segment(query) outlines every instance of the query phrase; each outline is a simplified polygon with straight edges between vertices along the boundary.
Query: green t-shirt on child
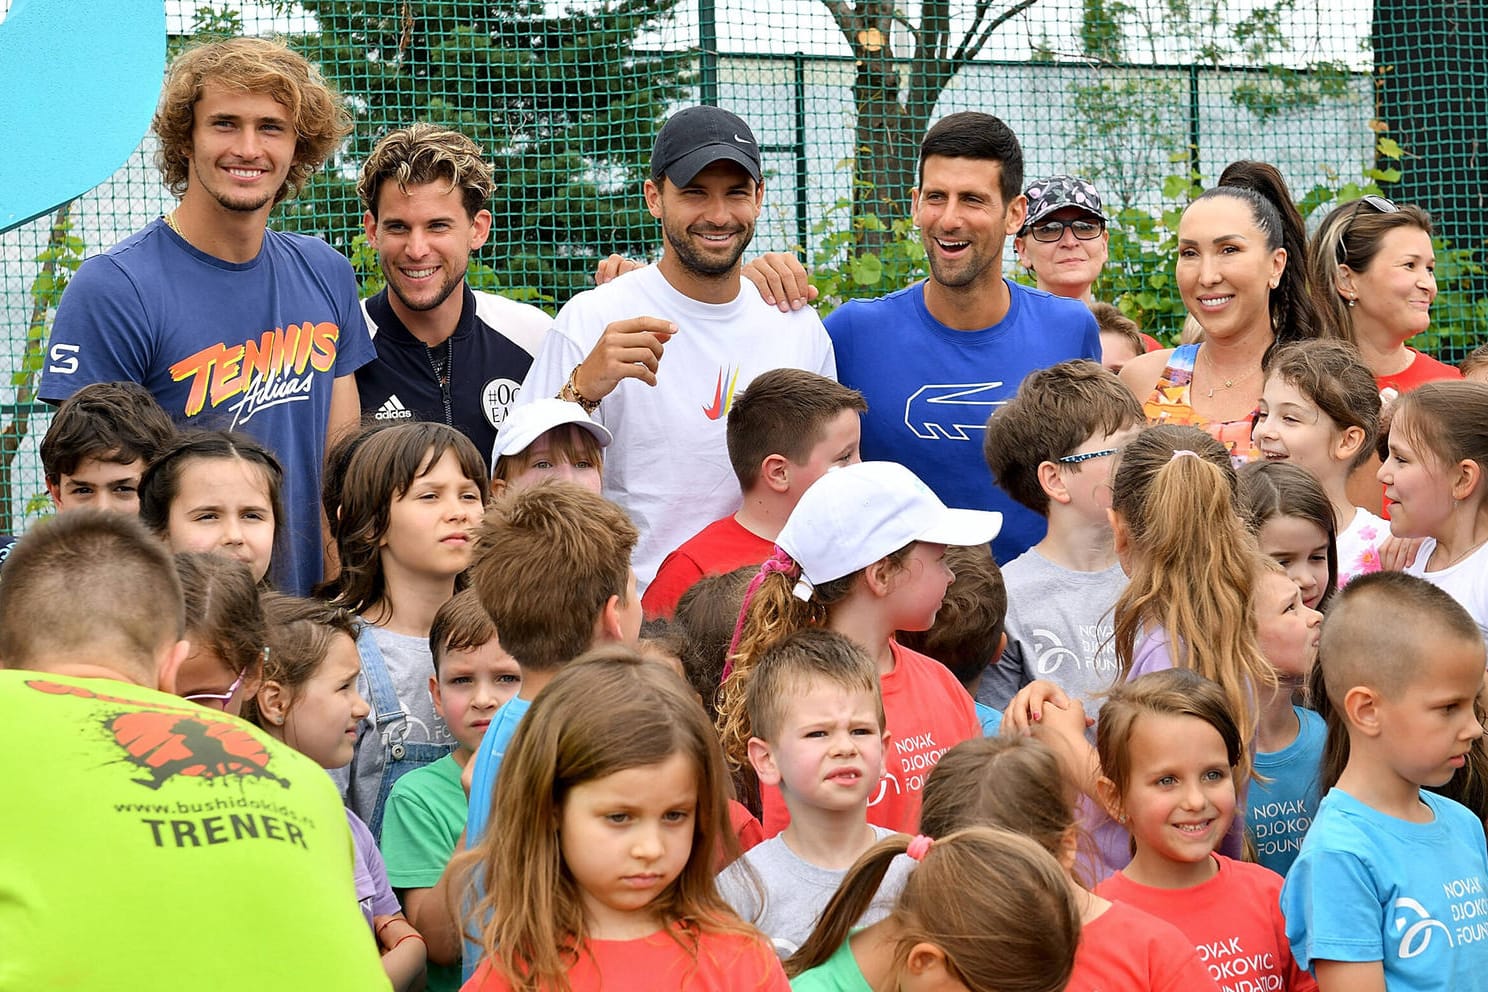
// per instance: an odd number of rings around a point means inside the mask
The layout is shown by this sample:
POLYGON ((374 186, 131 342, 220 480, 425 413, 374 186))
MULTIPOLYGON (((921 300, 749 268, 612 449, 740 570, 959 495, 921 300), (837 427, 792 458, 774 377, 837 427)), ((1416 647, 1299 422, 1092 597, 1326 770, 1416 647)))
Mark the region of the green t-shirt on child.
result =
MULTIPOLYGON (((466 822, 467 800, 461 784, 461 769, 452 756, 446 756, 428 765, 412 770, 397 780, 386 802, 380 847, 390 883, 396 889, 432 888, 438 882, 454 852, 466 822)), ((460 986, 460 965, 443 966, 430 963, 428 971, 427 992, 457 992, 460 986)))

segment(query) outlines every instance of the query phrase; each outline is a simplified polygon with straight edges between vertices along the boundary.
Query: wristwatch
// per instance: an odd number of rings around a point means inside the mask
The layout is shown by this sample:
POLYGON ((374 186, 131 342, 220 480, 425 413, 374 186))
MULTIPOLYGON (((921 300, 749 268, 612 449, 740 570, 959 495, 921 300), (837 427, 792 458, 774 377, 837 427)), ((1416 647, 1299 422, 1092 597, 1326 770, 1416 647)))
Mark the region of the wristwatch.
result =
POLYGON ((600 400, 591 400, 580 393, 576 385, 576 375, 580 366, 575 365, 569 376, 557 395, 560 400, 576 403, 583 409, 586 414, 593 414, 600 404, 600 400))

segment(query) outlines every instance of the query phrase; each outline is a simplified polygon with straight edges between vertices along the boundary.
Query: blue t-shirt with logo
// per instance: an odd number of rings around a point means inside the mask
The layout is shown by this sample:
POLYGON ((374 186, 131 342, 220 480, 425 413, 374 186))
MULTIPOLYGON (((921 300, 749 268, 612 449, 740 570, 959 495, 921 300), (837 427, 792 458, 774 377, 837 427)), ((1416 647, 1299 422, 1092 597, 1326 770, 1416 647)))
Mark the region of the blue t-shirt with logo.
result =
POLYGON ((177 423, 194 428, 242 430, 273 451, 284 467, 283 503, 287 519, 278 522, 272 576, 281 589, 304 596, 321 577, 320 481, 333 382, 376 357, 365 326, 351 265, 323 240, 267 230, 258 256, 244 264, 227 262, 193 247, 158 219, 105 252, 84 261, 61 298, 49 341, 39 396, 57 403, 95 382, 130 381, 144 385, 177 423))
POLYGON ((1444 797, 1422 791, 1420 798, 1433 817, 1429 823, 1414 823, 1379 812, 1334 787, 1324 798, 1281 892, 1281 905, 1293 954, 1300 966, 1312 969, 1315 961, 1382 962, 1386 987, 1392 992, 1452 992, 1483 988, 1488 971, 1488 853, 1482 824, 1468 809, 1444 797))
POLYGON ((1044 518, 1015 501, 993 483, 982 453, 986 422, 995 409, 1010 400, 1027 374, 1070 359, 1100 360, 1098 325, 1085 304, 1009 282, 1010 306, 1003 320, 991 327, 966 332, 944 326, 928 312, 922 282, 875 300, 851 300, 832 312, 824 322, 834 346, 839 381, 865 394, 869 409, 862 417, 862 459, 895 461, 909 468, 949 506, 1002 512, 1005 520, 992 548, 999 563, 1010 561, 1041 539, 1047 526, 1044 518))
POLYGON ((1320 802, 1320 765, 1327 732, 1325 721, 1315 711, 1293 706, 1300 725, 1296 740, 1276 752, 1257 752, 1253 759, 1254 771, 1269 781, 1251 778, 1248 800, 1250 809, 1246 824, 1255 845, 1258 862, 1285 877, 1296 858, 1320 802))
MULTIPOLYGON (((466 829, 466 847, 475 847, 489 823, 495 785, 501 764, 517 728, 531 706, 531 702, 518 696, 509 700, 500 707, 488 728, 474 757, 466 829)), ((463 942, 462 979, 468 982, 481 958, 481 947, 467 938, 463 942)), ((476 891, 471 900, 471 904, 478 900, 482 893, 476 891)))

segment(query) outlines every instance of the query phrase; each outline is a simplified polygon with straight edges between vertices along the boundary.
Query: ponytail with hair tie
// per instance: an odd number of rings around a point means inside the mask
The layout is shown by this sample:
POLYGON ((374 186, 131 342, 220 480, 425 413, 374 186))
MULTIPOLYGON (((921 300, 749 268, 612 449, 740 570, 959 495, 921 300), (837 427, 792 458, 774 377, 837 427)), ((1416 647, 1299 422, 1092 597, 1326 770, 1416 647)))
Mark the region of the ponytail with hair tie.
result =
POLYGON ((752 600, 763 582, 771 573, 779 573, 794 578, 800 574, 800 566, 782 549, 775 544, 771 557, 762 562, 759 570, 746 589, 729 646, 721 678, 726 681, 732 671, 734 659, 752 600))

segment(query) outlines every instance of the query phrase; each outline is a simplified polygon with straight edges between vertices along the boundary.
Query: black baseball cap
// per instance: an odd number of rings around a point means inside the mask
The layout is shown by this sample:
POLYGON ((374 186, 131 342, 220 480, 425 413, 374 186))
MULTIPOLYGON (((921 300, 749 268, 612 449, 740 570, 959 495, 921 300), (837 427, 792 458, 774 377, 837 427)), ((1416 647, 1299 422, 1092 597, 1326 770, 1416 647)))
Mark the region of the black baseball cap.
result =
POLYGON ((741 118, 730 112, 713 106, 697 106, 681 110, 668 119, 657 136, 651 156, 651 174, 654 179, 663 175, 676 185, 687 185, 704 169, 715 162, 723 160, 733 161, 743 167, 757 183, 762 177, 760 150, 753 132, 741 118))

